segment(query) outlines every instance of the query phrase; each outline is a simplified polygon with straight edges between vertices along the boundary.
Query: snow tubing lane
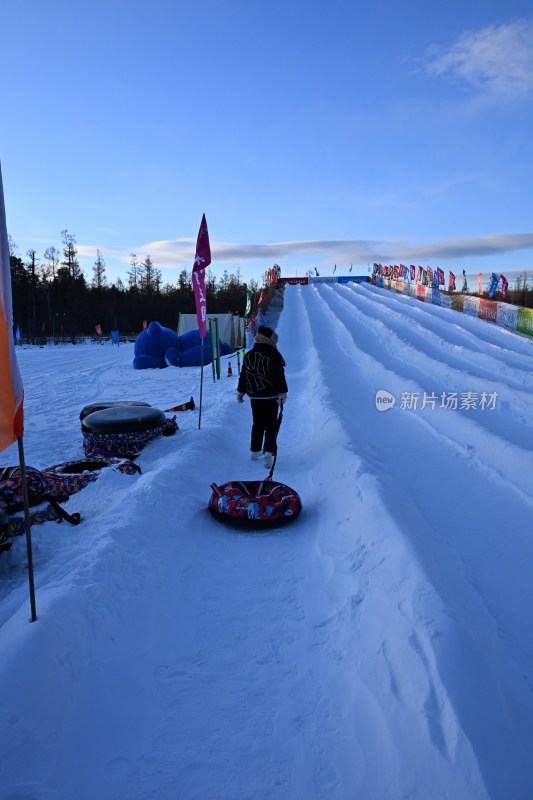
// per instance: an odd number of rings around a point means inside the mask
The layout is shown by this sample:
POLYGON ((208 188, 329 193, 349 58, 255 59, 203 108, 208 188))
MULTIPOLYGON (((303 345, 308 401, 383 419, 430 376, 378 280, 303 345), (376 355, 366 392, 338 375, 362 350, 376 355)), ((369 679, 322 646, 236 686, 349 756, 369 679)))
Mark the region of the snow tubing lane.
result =
POLYGON ((90 404, 83 407, 80 413, 80 420, 83 421, 85 417, 94 412, 118 406, 133 406, 150 407, 150 404, 142 401, 102 401, 102 402, 90 404))
POLYGON ((133 406, 115 406, 90 413, 82 420, 82 430, 100 434, 115 433, 132 433, 152 430, 165 424, 167 419, 164 413, 159 409, 153 407, 133 406))
POLYGON ((237 527, 252 530, 260 530, 284 525, 296 519, 302 509, 301 499, 296 491, 285 484, 266 479, 262 481, 231 481, 219 486, 214 483, 210 484, 213 490, 208 507, 215 520, 237 527))

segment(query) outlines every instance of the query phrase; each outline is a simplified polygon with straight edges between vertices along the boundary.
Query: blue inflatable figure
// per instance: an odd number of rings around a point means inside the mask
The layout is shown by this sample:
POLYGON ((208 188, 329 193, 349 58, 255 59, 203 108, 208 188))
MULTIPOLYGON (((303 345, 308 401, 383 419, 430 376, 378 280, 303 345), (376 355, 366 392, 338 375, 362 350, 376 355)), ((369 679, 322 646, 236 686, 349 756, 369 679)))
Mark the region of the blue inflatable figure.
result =
MULTIPOLYGON (((163 368, 167 366, 173 366, 184 367, 201 365, 201 341, 198 329, 192 330, 179 337, 176 332, 154 321, 145 330, 140 333, 135 341, 133 367, 137 369, 156 368, 163 368)), ((212 352, 210 338, 206 336, 204 342, 204 365, 210 364, 212 360, 212 352)), ((220 341, 220 355, 227 355, 234 352, 230 345, 220 341)))

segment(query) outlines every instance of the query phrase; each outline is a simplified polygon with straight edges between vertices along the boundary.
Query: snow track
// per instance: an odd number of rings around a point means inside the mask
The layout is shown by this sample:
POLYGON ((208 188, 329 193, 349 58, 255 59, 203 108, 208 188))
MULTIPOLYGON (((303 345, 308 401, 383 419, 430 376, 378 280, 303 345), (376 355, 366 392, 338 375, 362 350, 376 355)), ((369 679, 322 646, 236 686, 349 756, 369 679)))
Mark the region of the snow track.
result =
MULTIPOLYGON (((367 286, 317 285, 287 288, 278 327, 280 349, 286 359, 289 396, 280 433, 277 478, 298 489, 305 509, 293 526, 261 534, 239 533, 216 523, 206 511, 210 482, 264 477, 264 469, 248 461, 250 409, 236 404, 234 378, 213 383, 206 370, 201 432, 194 412, 180 415, 177 436, 151 442, 138 458, 143 475, 125 476, 107 472, 68 502, 84 519, 78 529, 46 524, 34 532, 39 621, 28 626, 23 541, 1 557, 0 678, 9 689, 0 699, 0 800, 53 800, 355 800, 530 800, 533 783, 533 589, 529 571, 532 557, 533 342, 474 319, 367 286), (495 409, 401 408, 401 393, 450 393, 498 393, 495 409), (380 388, 398 399, 393 409, 378 413, 374 398, 380 388)), ((80 447, 79 409, 99 399, 140 399, 163 408, 198 395, 198 369, 132 371, 132 349, 110 350, 94 346, 60 351, 23 351, 20 358, 27 398, 26 461, 40 467, 75 457, 80 447)))
MULTIPOLYGON (((439 353, 448 349, 447 342, 437 339, 433 346, 440 359, 431 358, 418 347, 419 331, 410 323, 413 300, 405 310, 385 293, 377 298, 402 334, 400 343, 386 322, 377 322, 372 312, 376 304, 366 287, 315 286, 299 290, 299 309, 293 313, 288 292, 285 311, 295 329, 309 324, 313 331, 312 351, 321 371, 317 383, 325 388, 324 412, 342 426, 344 444, 361 460, 353 467, 358 489, 370 482, 371 507, 378 508, 378 518, 362 520, 351 514, 347 526, 367 545, 368 530, 374 550, 378 545, 401 590, 385 590, 392 604, 379 607, 378 618, 394 619, 394 610, 411 609, 410 623, 414 630, 396 638, 402 627, 396 623, 376 649, 388 655, 384 662, 391 663, 395 653, 402 653, 400 675, 410 675, 408 690, 413 703, 416 668, 406 668, 406 642, 410 643, 426 673, 427 697, 424 701, 422 685, 417 707, 431 708, 432 732, 427 743, 446 742, 446 734, 460 743, 465 734, 474 749, 491 797, 504 796, 509 789, 509 775, 501 770, 501 758, 524 771, 532 737, 524 722, 531 717, 531 695, 519 668, 531 658, 529 616, 515 611, 533 606, 527 565, 516 554, 529 550, 531 450, 495 438, 491 451, 482 413, 429 410, 417 413, 399 409, 377 414, 374 401, 376 391, 384 387, 399 396, 401 391, 448 391, 449 366, 439 353), (511 738, 505 722, 510 696, 493 705, 489 722, 484 705, 487 691, 499 697, 502 689, 498 672, 504 662, 526 692, 528 713, 514 706, 515 721, 523 720, 511 738), (510 575, 514 575, 512 614, 501 593, 510 575), (513 499, 512 513, 504 503, 494 503, 495 492, 507 492, 513 499), (498 632, 511 629, 519 647, 513 656, 507 635, 503 640, 498 632), (495 662, 485 663, 485 652, 492 652, 495 662), (394 563, 398 547, 405 563, 394 563), (382 502, 391 516, 382 520, 382 502), (428 667, 435 660, 437 676, 428 667), (517 476, 517 461, 525 472, 517 476), (523 491, 515 490, 522 477, 523 491)), ((452 387, 460 391, 475 390, 477 378, 473 359, 469 372, 462 375, 466 384, 452 387)), ((454 748, 440 748, 452 769, 458 766, 454 748)), ((502 386, 500 370, 484 386, 488 392, 502 386)), ((518 782, 510 794, 527 797, 526 785, 518 782)), ((383 566, 372 585, 383 594, 383 566)), ((385 717, 394 716, 394 699, 387 697, 385 717)), ((473 788, 456 788, 456 796, 476 796, 473 788)), ((372 688, 374 696, 381 696, 382 675, 372 688)), ((523 366, 531 362, 531 346, 524 349, 523 366)), ((376 784, 368 796, 387 796, 376 784)), ((439 768, 432 762, 427 772, 435 777, 439 768)), ((337 518, 334 500, 326 511, 337 518)), ((509 427, 501 412, 499 430, 509 427)), ((361 506, 368 511, 369 499, 365 492, 361 506)), ((323 494, 328 499, 334 490, 329 483, 323 494)), ((376 669, 375 652, 371 653, 372 670, 376 669)), ((419 761, 428 765, 429 751, 419 761)), ((340 482, 343 491, 350 491, 344 480, 340 482)), ((362 640, 367 643, 370 632, 365 631, 362 640)), ((449 788, 450 778, 441 781, 449 788)), ((480 321, 480 338, 485 334, 480 321)))

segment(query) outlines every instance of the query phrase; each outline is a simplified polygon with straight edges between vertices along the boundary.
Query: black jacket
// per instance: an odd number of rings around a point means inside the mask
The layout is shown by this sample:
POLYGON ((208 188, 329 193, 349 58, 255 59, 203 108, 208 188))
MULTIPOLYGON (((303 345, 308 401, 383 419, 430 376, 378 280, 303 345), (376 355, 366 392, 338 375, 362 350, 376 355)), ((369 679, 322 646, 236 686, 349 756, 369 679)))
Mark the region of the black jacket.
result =
POLYGON ((284 370, 285 362, 277 348, 269 344, 256 342, 253 348, 245 354, 237 388, 238 391, 255 399, 266 399, 277 398, 280 393, 286 393, 288 390, 284 370))

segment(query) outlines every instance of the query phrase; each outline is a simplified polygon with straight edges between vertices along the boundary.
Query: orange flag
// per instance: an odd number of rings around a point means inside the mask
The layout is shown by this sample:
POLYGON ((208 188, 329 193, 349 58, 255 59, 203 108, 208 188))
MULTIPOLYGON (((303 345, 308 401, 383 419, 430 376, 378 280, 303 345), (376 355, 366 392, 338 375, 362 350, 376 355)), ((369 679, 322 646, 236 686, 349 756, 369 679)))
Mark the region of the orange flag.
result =
POLYGON ((23 437, 23 384, 16 356, 13 338, 12 298, 8 240, 3 192, 2 177, 0 168, 0 451, 5 449, 17 439, 23 437))

